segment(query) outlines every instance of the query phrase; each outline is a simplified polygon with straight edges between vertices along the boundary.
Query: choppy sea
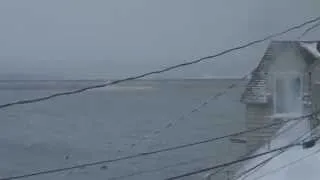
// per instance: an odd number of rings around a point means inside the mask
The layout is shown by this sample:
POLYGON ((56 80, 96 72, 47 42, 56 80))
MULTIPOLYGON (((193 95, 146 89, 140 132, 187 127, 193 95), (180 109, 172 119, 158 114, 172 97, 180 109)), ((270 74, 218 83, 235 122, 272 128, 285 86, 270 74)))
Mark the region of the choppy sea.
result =
MULTIPOLYGON (((0 177, 5 177, 25 174, 44 170, 67 167, 89 162, 111 159, 123 156, 189 143, 237 131, 243 130, 245 126, 244 105, 239 102, 240 96, 243 90, 243 86, 228 90, 226 94, 214 101, 209 102, 206 106, 184 118, 179 118, 189 112, 211 96, 224 91, 226 87, 233 83, 244 84, 237 80, 143 80, 130 82, 106 88, 94 90, 76 95, 60 97, 47 101, 34 104, 15 106, 0 110, 0 177)), ((215 142, 191 147, 170 152, 162 153, 119 162, 84 168, 46 175, 30 177, 29 180, 95 180, 118 179, 141 180, 159 180, 234 159, 244 153, 244 144, 234 144, 227 140, 222 140, 215 142)), ((63 91, 100 83, 99 81, 0 81, 0 104, 17 100, 33 98, 63 91)), ((184 179, 202 179, 205 174, 201 174, 184 179)), ((219 180, 227 177, 224 172, 215 178, 219 180)))

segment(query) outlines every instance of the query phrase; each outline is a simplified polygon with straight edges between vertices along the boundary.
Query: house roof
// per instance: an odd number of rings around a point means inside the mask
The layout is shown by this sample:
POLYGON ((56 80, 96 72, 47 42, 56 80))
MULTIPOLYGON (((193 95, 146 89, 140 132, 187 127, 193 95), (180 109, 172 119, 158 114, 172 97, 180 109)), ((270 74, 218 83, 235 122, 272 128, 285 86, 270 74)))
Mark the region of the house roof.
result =
MULTIPOLYGON (((304 179, 311 180, 319 180, 320 174, 319 170, 320 158, 319 149, 320 151, 320 146, 318 143, 315 147, 308 149, 304 149, 300 146, 294 147, 288 150, 284 153, 273 159, 264 166, 251 174, 249 172, 248 177, 243 176, 237 180, 300 180, 304 179)), ((278 153, 274 153, 266 158, 262 158, 257 161, 251 164, 252 167, 259 165, 258 164, 277 154, 278 153)))
POLYGON ((266 80, 270 66, 275 59, 276 56, 289 49, 299 53, 303 56, 307 64, 313 64, 316 59, 320 58, 320 41, 272 41, 269 45, 265 53, 260 62, 253 72, 252 71, 251 78, 243 94, 242 93, 241 101, 244 103, 252 103, 263 104, 268 102, 267 89, 266 84, 266 80))
MULTIPOLYGON (((314 180, 318 180, 320 176, 319 166, 320 164, 320 145, 318 141, 316 145, 310 148, 304 149, 301 145, 292 147, 286 150, 282 153, 276 152, 254 159, 245 163, 242 167, 235 175, 237 180, 299 180, 303 179, 314 180), (255 167, 265 161, 265 163, 249 173, 245 173, 253 167, 255 167), (273 158, 270 161, 269 158, 273 158)), ((268 145, 266 145, 257 151, 256 153, 266 152, 272 149, 285 146, 294 142, 298 142, 310 135, 310 129, 308 128, 308 124, 307 120, 302 122, 304 123, 293 126, 294 122, 287 123, 282 129, 279 130, 280 135, 276 138, 268 145)))

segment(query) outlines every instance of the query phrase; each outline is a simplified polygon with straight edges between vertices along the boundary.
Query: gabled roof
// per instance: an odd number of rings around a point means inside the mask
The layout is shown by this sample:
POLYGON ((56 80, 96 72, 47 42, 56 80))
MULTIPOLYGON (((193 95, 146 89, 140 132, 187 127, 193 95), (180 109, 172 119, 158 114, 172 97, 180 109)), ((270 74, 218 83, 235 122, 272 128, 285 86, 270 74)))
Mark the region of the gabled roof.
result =
POLYGON ((263 104, 268 102, 266 80, 271 63, 276 59, 275 57, 288 49, 293 50, 297 52, 303 56, 307 64, 313 64, 316 59, 320 57, 320 46, 319 41, 272 41, 269 45, 265 53, 260 62, 251 75, 251 78, 246 88, 244 93, 242 94, 241 101, 244 103, 250 103, 263 104))

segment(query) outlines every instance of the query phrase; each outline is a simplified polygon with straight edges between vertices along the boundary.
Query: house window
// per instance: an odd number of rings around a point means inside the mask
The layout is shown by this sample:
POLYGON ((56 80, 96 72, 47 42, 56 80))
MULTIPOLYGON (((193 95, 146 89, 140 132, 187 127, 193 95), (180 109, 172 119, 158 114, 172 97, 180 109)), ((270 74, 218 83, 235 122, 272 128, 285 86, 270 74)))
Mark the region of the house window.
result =
POLYGON ((281 76, 277 76, 275 80, 274 95, 274 109, 275 113, 301 113, 302 109, 302 102, 301 98, 302 94, 302 78, 299 76, 295 76, 287 74, 281 76))

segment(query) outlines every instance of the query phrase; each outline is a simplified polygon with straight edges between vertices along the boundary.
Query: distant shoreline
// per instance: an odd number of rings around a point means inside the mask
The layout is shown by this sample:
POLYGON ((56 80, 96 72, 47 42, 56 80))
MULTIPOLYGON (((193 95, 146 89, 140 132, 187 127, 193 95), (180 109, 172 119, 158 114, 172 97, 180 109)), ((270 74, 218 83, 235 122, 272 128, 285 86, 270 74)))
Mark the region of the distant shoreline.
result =
MULTIPOLYGON (((0 90, 72 90, 85 88, 91 86, 95 86, 95 85, 108 83, 111 80, 0 80, 0 90)), ((238 79, 160 79, 156 80, 150 79, 141 79, 137 80, 120 83, 121 84, 115 86, 128 88, 137 87, 165 85, 172 85, 176 84, 185 87, 189 87, 190 85, 201 86, 212 86, 218 83, 229 84, 237 82, 244 82, 244 80, 238 79)))
MULTIPOLYGON (((104 79, 65 79, 67 80, 62 79, 52 80, 53 79, 43 80, 35 80, 31 79, 31 80, 26 79, 16 80, 1 80, 0 78, 0 82, 104 82, 117 80, 119 79, 108 79, 110 80, 104 79)), ((135 81, 197 81, 202 81, 221 80, 241 80, 241 78, 187 78, 185 79, 142 79, 132 80, 135 81)))

